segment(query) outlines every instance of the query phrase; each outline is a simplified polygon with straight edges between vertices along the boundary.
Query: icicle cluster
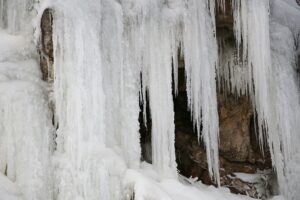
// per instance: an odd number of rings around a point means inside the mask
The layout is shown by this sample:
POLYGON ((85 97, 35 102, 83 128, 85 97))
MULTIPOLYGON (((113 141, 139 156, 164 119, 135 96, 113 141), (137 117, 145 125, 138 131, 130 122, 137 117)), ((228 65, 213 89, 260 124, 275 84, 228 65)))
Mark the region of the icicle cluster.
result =
MULTIPOLYGON (((101 151, 100 147, 114 149, 118 155, 124 157, 127 165, 134 168, 139 167, 140 157, 138 116, 139 112, 139 98, 146 106, 146 94, 148 94, 152 127, 152 162, 155 169, 160 173, 161 177, 177 177, 174 141, 174 134, 175 130, 172 89, 172 72, 174 76, 174 84, 177 92, 177 64, 178 50, 181 43, 186 62, 186 69, 189 104, 199 136, 201 134, 206 146, 210 174, 219 182, 218 157, 218 121, 216 97, 215 69, 217 61, 217 49, 214 24, 214 4, 209 5, 206 1, 190 1, 185 4, 179 0, 167 1, 144 1, 136 2, 125 0, 120 3, 113 1, 99 0, 96 4, 87 2, 84 6, 78 6, 80 2, 73 2, 70 8, 70 2, 52 2, 52 8, 55 12, 54 19, 54 38, 56 75, 54 91, 56 95, 58 130, 58 151, 72 163, 70 168, 66 168, 65 174, 58 173, 62 180, 69 180, 67 186, 58 186, 60 199, 73 198, 68 195, 73 188, 85 188, 87 183, 92 183, 92 179, 99 180, 104 178, 101 174, 110 174, 109 165, 103 165, 104 159, 98 160, 92 157, 101 151), (70 181, 70 171, 75 174, 82 174, 86 180, 77 179, 70 181), (92 170, 99 171, 99 177, 91 177, 87 173, 92 170), (104 167, 103 171, 95 170, 104 167)), ((79 191, 76 193, 84 198, 97 191, 79 191)))
MULTIPOLYGON (((242 88, 247 90, 250 96, 256 112, 258 127, 258 133, 262 149, 267 141, 269 148, 270 148, 273 164, 278 176, 281 191, 287 196, 289 196, 288 188, 292 186, 288 183, 294 182, 286 179, 289 173, 291 160, 298 160, 292 156, 296 150, 295 146, 299 137, 299 123, 296 122, 299 117, 300 111, 299 100, 299 90, 297 87, 297 80, 294 74, 295 52, 292 42, 293 37, 288 30, 278 26, 275 22, 269 29, 270 19, 269 14, 269 0, 251 0, 247 1, 237 0, 233 1, 234 28, 237 46, 237 55, 240 67, 244 69, 240 75, 247 71, 247 73, 242 82, 231 82, 227 86, 229 90, 233 90, 242 88), (240 57, 240 51, 242 56, 240 57)), ((236 71, 234 64, 229 63, 230 71, 228 78, 238 80, 238 76, 231 74, 236 71)), ((228 73, 222 73, 227 75, 228 73)))

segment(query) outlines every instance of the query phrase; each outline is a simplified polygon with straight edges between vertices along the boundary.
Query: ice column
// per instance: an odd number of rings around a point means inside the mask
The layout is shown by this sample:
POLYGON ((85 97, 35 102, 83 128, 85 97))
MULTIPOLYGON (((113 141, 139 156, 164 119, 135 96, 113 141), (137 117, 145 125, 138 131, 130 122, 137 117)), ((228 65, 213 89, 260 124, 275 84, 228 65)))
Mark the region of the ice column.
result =
POLYGON ((207 1, 190 0, 192 1, 188 1, 186 11, 184 17, 183 44, 187 90, 188 100, 188 105, 191 110, 192 117, 199 136, 203 139, 205 144, 210 175, 211 175, 219 185, 219 159, 218 155, 219 127, 217 107, 216 82, 216 67, 218 59, 217 54, 218 53, 215 35, 215 29, 213 20, 214 16, 210 16, 207 1))

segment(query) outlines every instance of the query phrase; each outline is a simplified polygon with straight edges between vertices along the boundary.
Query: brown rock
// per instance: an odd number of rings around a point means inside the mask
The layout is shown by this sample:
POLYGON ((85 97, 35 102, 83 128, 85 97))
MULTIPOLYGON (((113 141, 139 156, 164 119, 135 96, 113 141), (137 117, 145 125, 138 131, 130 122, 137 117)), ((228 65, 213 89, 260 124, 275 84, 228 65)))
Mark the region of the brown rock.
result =
POLYGON ((41 19, 41 46, 39 50, 40 56, 40 61, 41 69, 43 76, 43 80, 47 81, 51 83, 52 83, 54 79, 53 60, 54 62, 53 53, 53 43, 52 36, 53 32, 52 27, 52 22, 53 18, 51 9, 45 9, 41 19))
POLYGON ((250 119, 253 114, 252 110, 251 105, 247 97, 236 98, 232 96, 227 97, 226 99, 224 95, 219 95, 218 99, 219 109, 220 133, 220 153, 223 157, 235 162, 245 162, 249 156, 251 152, 250 133, 250 119))

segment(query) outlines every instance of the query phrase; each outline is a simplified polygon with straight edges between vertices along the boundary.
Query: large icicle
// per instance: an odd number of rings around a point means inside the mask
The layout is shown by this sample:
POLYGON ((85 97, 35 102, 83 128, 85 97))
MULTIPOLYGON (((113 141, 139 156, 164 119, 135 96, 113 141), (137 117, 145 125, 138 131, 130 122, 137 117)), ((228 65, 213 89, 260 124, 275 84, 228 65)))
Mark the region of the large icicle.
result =
POLYGON ((172 19, 173 16, 168 16, 170 1, 168 5, 164 5, 160 0, 156 2, 151 2, 149 6, 145 11, 146 15, 139 16, 142 21, 140 25, 141 31, 142 43, 140 51, 142 52, 142 78, 144 105, 146 102, 146 90, 148 90, 150 111, 152 123, 152 162, 156 169, 160 172, 163 177, 173 177, 177 175, 175 155, 175 133, 174 116, 172 90, 172 56, 176 54, 173 52, 178 50, 172 47, 173 41, 171 41, 172 35, 172 31, 176 26, 176 20, 172 19), (148 10, 150 7, 150 13, 148 10))
POLYGON ((130 34, 131 32, 130 25, 125 28, 123 24, 127 17, 123 15, 122 5, 116 2, 108 0, 105 0, 101 2, 103 6, 102 13, 102 22, 101 45, 103 68, 103 73, 107 75, 104 77, 104 88, 107 101, 106 102, 106 133, 112 133, 107 136, 108 145, 115 148, 120 147, 124 158, 129 166, 134 168, 139 166, 141 151, 139 137, 139 124, 138 120, 139 114, 139 101, 140 79, 140 68, 135 57, 135 50, 134 41, 137 37, 130 34))
MULTIPOLYGON (((271 72, 270 36, 269 35, 269 1, 267 0, 260 1, 256 0, 243 1, 239 0, 233 0, 234 22, 234 29, 236 40, 238 62, 242 61, 240 64, 248 74, 243 83, 247 85, 241 86, 241 87, 249 92, 252 102, 256 111, 259 131, 260 144, 263 147, 265 136, 265 128, 267 128, 270 118, 270 107, 269 109, 270 93, 269 76, 271 72), (241 53, 242 58, 238 58, 241 53), (251 27, 251 31, 247 29, 251 27)), ((233 72, 235 69, 231 69, 233 72)))
POLYGON ((186 78, 187 85, 188 105, 191 110, 193 120, 198 132, 198 136, 203 139, 206 147, 207 157, 210 175, 220 184, 219 175, 219 159, 218 154, 219 128, 217 106, 216 83, 216 76, 217 54, 218 53, 214 29, 212 19, 209 15, 207 1, 189 0, 187 6, 187 10, 184 17, 184 25, 183 38, 184 54, 186 78))
MULTIPOLYGON (((111 149, 106 149, 106 137, 104 116, 105 114, 105 96, 103 88, 103 82, 102 59, 100 38, 101 30, 101 1, 88 0, 83 4, 81 0, 62 1, 53 1, 54 16, 53 27, 54 32, 55 74, 54 89, 56 105, 56 110, 58 126, 57 135, 57 146, 56 167, 55 171, 56 175, 56 199, 61 200, 85 199, 92 200, 101 199, 105 200, 112 199, 121 199, 120 192, 120 177, 124 170, 126 169, 122 159, 117 156, 111 149)), ((109 113, 115 111, 107 108, 109 113)))

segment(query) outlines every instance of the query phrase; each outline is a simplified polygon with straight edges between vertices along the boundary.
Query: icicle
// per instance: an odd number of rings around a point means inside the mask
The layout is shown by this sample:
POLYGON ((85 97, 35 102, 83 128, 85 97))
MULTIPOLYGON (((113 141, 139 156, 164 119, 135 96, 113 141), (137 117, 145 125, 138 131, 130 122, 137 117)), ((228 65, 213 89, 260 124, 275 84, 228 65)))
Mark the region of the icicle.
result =
POLYGON ((247 2, 246 1, 236 0, 232 0, 232 6, 234 21, 234 32, 236 41, 237 51, 237 57, 239 62, 241 60, 243 65, 247 65, 247 60, 248 42, 247 38, 248 30, 248 21, 247 23, 248 18, 247 14, 248 14, 247 2), (240 58, 240 55, 242 55, 242 58, 240 58))
POLYGON ((102 42, 101 40, 102 50, 103 72, 108 75, 104 79, 104 83, 105 93, 108 100, 106 103, 107 112, 106 119, 106 132, 111 133, 107 137, 108 145, 115 146, 121 146, 123 154, 127 163, 131 167, 138 167, 139 165, 141 152, 139 137, 139 125, 138 121, 139 113, 139 101, 140 79, 140 68, 136 53, 137 50, 134 44, 137 36, 132 33, 131 26, 127 27, 123 27, 123 21, 127 17, 123 15, 123 11, 121 5, 109 0, 102 2, 104 8, 102 10, 102 42), (120 126, 115 126, 117 122, 120 126))
POLYGON ((172 42, 170 39, 170 29, 172 29, 167 22, 165 18, 163 18, 164 11, 161 5, 157 5, 153 5, 151 12, 152 17, 142 23, 143 31, 144 43, 142 70, 143 82, 149 93, 149 101, 152 124, 152 162, 156 169, 161 173, 162 177, 173 177, 177 175, 175 155, 175 138, 174 134, 175 130, 172 91, 172 42))
POLYGON ((226 93, 229 92, 238 96, 245 95, 247 94, 248 82, 248 68, 241 63, 238 59, 236 55, 236 51, 234 46, 233 46, 229 43, 224 41, 220 41, 219 44, 219 67, 217 68, 218 80, 218 89, 226 93))
MULTIPOLYGON (((219 164, 218 149, 219 133, 216 90, 216 76, 217 54, 218 50, 214 33, 214 25, 212 20, 208 13, 206 1, 198 1, 194 0, 188 2, 186 14, 184 20, 184 31, 183 38, 184 54, 188 101, 188 105, 191 110, 193 120, 198 132, 198 136, 203 139, 206 147, 207 157, 210 175, 214 177, 219 185, 219 164)), ((210 9, 213 10, 212 6, 210 9)))
POLYGON ((106 107, 106 95, 104 92, 103 76, 109 76, 111 75, 103 70, 102 65, 101 39, 102 26, 101 22, 102 6, 101 1, 87 1, 83 4, 79 1, 69 1, 57 2, 53 5, 54 13, 53 30, 55 78, 54 84, 54 88, 56 104, 56 113, 59 126, 57 133, 57 154, 55 158, 56 174, 56 180, 57 200, 61 199, 66 200, 78 198, 93 200, 94 199, 121 199, 120 194, 120 176, 126 168, 122 158, 106 146, 107 134, 115 134, 107 132, 106 126, 119 126, 118 121, 113 124, 106 124, 104 116, 114 112, 113 108, 106 107), (114 190, 114 195, 110 192, 114 190))

